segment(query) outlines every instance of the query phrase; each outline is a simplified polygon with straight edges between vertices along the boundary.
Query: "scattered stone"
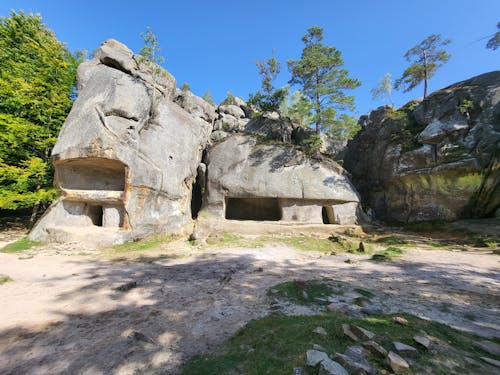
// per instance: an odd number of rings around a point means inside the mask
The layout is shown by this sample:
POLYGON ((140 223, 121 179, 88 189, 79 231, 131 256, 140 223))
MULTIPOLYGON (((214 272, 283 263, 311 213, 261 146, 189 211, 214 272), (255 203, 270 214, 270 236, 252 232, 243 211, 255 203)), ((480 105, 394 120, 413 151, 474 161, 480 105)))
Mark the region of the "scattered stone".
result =
POLYGON ((391 258, 384 254, 373 254, 371 258, 372 260, 377 261, 390 261, 391 259, 391 258))
POLYGON ((398 316, 392 318, 392 321, 397 323, 401 325, 407 326, 409 324, 408 320, 402 317, 398 316))
POLYGON ((305 291, 303 291, 302 294, 304 299, 307 300, 309 299, 309 296, 307 292, 305 291))
POLYGON ((308 350, 306 353, 306 364, 309 366, 314 367, 318 365, 318 364, 326 359, 328 359, 328 355, 325 352, 317 350, 308 350))
POLYGON ((387 355, 387 350, 384 349, 381 345, 376 342, 372 340, 361 343, 364 347, 373 354, 376 355, 380 356, 385 358, 387 355))
POLYGON ((354 310, 353 307, 346 303, 332 303, 327 306, 327 310, 334 313, 348 315, 354 310))
POLYGON ((409 369, 409 364, 401 357, 397 354, 391 351, 389 351, 387 358, 387 362, 391 369, 396 373, 402 372, 408 369, 409 369))
POLYGON ((130 281, 115 288, 116 291, 126 292, 132 289, 137 287, 137 282, 135 281, 130 281))
POLYGON ((322 327, 317 327, 312 331, 315 333, 325 336, 327 336, 327 334, 326 330, 322 327))
POLYGON ((363 243, 364 242, 360 242, 358 248, 358 252, 365 253, 365 247, 363 243))
POLYGON ((416 342, 427 349, 429 349, 431 341, 426 337, 420 336, 414 336, 413 338, 415 342, 416 342))
POLYGON ((376 306, 365 306, 367 307, 363 307, 360 311, 363 313, 367 315, 381 315, 385 312, 380 307, 376 306))
POLYGON ((320 365, 320 369, 318 375, 349 375, 346 369, 343 367, 338 363, 328 358, 326 358, 326 359, 322 361, 320 365))
POLYGON ((140 332, 136 331, 133 331, 129 336, 129 338, 146 343, 156 345, 156 343, 150 338, 144 334, 140 332))
POLYGON ((303 368, 301 367, 294 367, 293 370, 293 375, 307 375, 307 374, 303 368))
POLYGON ((417 349, 409 345, 399 342, 393 342, 393 345, 398 352, 402 354, 411 355, 415 354, 418 352, 417 349))
POLYGON ((357 341, 364 341, 373 339, 375 336, 375 334, 361 327, 354 325, 350 325, 350 330, 360 339, 357 341))
POLYGON ((324 352, 326 352, 326 349, 320 345, 316 344, 313 344, 313 349, 324 352))
POLYGON ((351 346, 346 349, 345 354, 335 353, 332 358, 346 368, 350 374, 375 374, 376 370, 365 357, 370 353, 363 348, 359 346, 351 346))
POLYGON ((349 324, 343 324, 342 327, 343 333, 347 336, 354 340, 354 341, 358 341, 358 337, 352 332, 349 324))
POLYGON ((500 361, 486 357, 480 357, 481 359, 482 360, 489 364, 494 366, 500 368, 500 361))
POLYGON ((474 345, 487 352, 492 355, 499 356, 500 356, 500 345, 488 340, 484 340, 475 342, 474 341, 474 345))
POLYGON ((372 305, 372 303, 369 298, 363 297, 358 297, 354 299, 354 303, 357 305, 361 307, 366 307, 372 305))

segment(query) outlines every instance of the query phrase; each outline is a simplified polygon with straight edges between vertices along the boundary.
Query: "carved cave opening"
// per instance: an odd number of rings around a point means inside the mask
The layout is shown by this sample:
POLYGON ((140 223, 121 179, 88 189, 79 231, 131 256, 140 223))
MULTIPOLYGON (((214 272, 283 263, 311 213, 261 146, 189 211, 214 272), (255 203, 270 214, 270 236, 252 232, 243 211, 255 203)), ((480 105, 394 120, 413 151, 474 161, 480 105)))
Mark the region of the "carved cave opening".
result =
POLYGON ((322 218, 323 224, 335 224, 334 214, 333 209, 331 206, 323 206, 322 209, 322 218))
POLYGON ((225 204, 225 218, 229 220, 243 220, 266 221, 279 221, 282 217, 282 210, 278 198, 239 198, 227 197, 225 204))
POLYGON ((87 158, 83 159, 74 159, 62 162, 56 165, 56 178, 59 184, 62 189, 79 190, 116 191, 124 191, 125 187, 125 179, 126 169, 124 164, 117 160, 101 158, 87 158))
POLYGON ((91 220, 93 225, 101 227, 103 226, 103 216, 104 212, 103 211, 103 207, 99 205, 88 205, 87 210, 87 215, 91 220))

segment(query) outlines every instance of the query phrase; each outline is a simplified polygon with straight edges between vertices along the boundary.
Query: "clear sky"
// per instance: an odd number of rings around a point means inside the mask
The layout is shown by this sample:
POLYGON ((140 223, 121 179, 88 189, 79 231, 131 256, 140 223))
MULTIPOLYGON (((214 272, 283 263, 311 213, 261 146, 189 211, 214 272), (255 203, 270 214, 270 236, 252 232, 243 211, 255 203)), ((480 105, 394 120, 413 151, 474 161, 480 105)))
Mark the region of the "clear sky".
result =
MULTIPOLYGON (((430 80, 430 92, 487 71, 500 70, 500 51, 485 50, 488 35, 493 34, 500 19, 500 0, 343 0, 312 0, 196 1, 192 0, 160 1, 100 0, 70 1, 66 0, 26 1, 0 0, 0 16, 6 16, 13 9, 41 14, 46 25, 55 32, 58 39, 66 43, 70 50, 84 49, 92 52, 107 38, 116 38, 137 53, 143 44, 140 34, 149 25, 158 37, 165 61, 164 67, 176 77, 179 86, 184 82, 188 83, 194 93, 201 95, 208 89, 218 103, 230 92, 245 99, 259 88, 260 82, 254 62, 268 58, 275 50, 275 55, 282 63, 282 72, 277 83, 282 86, 291 78, 286 65, 286 60, 299 58, 303 46, 301 39, 308 27, 315 25, 323 27, 325 32, 325 43, 336 47, 342 52, 346 67, 353 77, 360 79, 364 85, 351 92, 355 94, 358 116, 384 103, 372 100, 370 91, 387 72, 395 78, 399 77, 408 64, 403 57, 406 51, 432 33, 441 34, 453 42, 447 47, 453 58, 430 80)), ((422 96, 423 88, 419 87, 409 93, 393 92, 395 104, 399 106, 413 98, 422 96)))

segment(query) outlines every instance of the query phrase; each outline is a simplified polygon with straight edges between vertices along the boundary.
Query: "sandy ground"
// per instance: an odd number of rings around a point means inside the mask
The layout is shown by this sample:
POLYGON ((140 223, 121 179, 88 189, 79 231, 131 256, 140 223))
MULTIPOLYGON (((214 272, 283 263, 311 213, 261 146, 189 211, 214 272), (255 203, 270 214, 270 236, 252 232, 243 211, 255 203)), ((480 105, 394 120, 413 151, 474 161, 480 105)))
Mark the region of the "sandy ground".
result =
POLYGON ((458 252, 430 250, 411 250, 395 263, 373 263, 352 255, 328 256, 281 246, 254 249, 242 248, 211 249, 179 248, 180 257, 169 257, 173 252, 132 262, 104 260, 100 255, 75 255, 83 251, 75 244, 50 246, 20 254, 0 254, 0 273, 9 276, 15 281, 0 285, 0 374, 92 374, 175 373, 186 359, 217 346, 250 320, 266 315, 271 311, 270 299, 265 293, 269 287, 286 280, 327 278, 348 282, 383 296, 383 307, 387 312, 404 311, 443 322, 485 336, 500 338, 500 256, 487 252, 458 252), (132 280, 138 286, 126 292, 115 289, 132 280), (355 259, 354 263, 345 263, 346 258, 355 259))

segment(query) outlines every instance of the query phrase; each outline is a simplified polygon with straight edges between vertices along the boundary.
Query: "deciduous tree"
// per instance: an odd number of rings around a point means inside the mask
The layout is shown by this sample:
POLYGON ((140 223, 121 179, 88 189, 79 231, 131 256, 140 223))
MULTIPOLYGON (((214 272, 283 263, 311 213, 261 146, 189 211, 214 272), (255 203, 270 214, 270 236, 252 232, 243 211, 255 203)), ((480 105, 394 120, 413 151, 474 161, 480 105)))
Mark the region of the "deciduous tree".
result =
POLYGON ((432 34, 420 43, 406 52, 405 57, 407 61, 413 63, 403 73, 402 77, 396 80, 395 85, 396 90, 402 88, 404 92, 408 92, 417 86, 424 81, 424 98, 427 97, 428 89, 428 80, 434 76, 438 68, 442 66, 449 60, 451 56, 443 47, 450 43, 449 39, 442 40, 442 36, 438 34, 432 34))
POLYGON ((375 101, 375 99, 379 99, 381 98, 387 100, 387 103, 393 106, 392 95, 392 85, 393 87, 391 75, 390 73, 386 73, 383 78, 379 81, 379 85, 371 90, 372 96, 375 101))
POLYGON ((497 28, 499 31, 498 31, 494 34, 492 36, 488 41, 486 47, 490 49, 495 50, 500 46, 500 22, 497 24, 497 28))
POLYGON ((49 202, 57 195, 52 185, 52 166, 50 160, 50 154, 61 126, 70 110, 75 92, 76 69, 82 54, 72 55, 68 50, 43 23, 40 16, 12 11, 10 17, 0 17, 0 209, 14 209, 32 207, 36 213, 39 203, 49 202))

